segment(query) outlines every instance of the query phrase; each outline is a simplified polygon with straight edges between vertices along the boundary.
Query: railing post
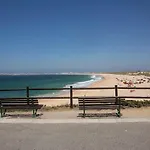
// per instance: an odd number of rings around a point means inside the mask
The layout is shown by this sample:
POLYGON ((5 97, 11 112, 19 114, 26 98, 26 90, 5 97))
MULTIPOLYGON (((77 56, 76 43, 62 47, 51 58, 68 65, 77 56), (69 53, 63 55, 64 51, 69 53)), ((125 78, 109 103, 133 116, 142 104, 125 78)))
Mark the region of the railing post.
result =
POLYGON ((70 107, 72 110, 73 106, 73 93, 72 86, 70 86, 70 107))
POLYGON ((84 95, 83 102, 83 116, 85 119, 85 97, 84 95))
POLYGON ((26 90, 26 94, 28 105, 29 103, 29 87, 27 85, 26 90))
POLYGON ((118 87, 119 86, 115 85, 115 94, 116 100, 116 104, 119 105, 119 108, 117 108, 117 116, 120 117, 120 97, 118 100, 118 87))
POLYGON ((118 87, 119 86, 115 85, 115 95, 117 98, 118 94, 118 87))
MULTIPOLYGON (((118 97, 118 87, 119 86, 115 85, 115 97, 118 97)), ((116 102, 118 105, 118 98, 116 98, 116 102)))

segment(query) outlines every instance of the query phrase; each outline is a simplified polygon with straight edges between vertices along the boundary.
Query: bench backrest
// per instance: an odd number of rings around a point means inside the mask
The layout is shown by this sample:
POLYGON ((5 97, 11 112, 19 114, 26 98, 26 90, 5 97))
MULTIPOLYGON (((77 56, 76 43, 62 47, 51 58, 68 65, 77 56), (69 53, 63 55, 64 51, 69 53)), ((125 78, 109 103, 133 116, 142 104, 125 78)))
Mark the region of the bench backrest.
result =
POLYGON ((0 99, 0 105, 3 106, 16 106, 31 105, 38 105, 38 99, 28 99, 30 100, 26 99, 0 99))
POLYGON ((90 97, 86 97, 84 98, 78 98, 79 105, 79 109, 82 110, 85 108, 86 109, 108 109, 106 108, 115 109, 117 105, 118 107, 120 103, 119 100, 120 99, 112 98, 106 98, 90 97))

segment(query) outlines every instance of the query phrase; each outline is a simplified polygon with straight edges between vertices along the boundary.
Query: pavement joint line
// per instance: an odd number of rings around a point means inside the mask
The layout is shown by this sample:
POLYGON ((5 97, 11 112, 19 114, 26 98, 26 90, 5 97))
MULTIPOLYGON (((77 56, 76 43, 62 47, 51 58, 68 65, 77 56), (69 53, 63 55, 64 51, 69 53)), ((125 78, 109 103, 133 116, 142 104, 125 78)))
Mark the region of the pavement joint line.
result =
POLYGON ((84 124, 85 122, 85 124, 92 123, 131 123, 142 122, 146 122, 150 123, 150 118, 131 118, 115 119, 2 119, 4 118, 0 119, 0 125, 1 123, 18 124, 28 123, 35 124, 57 124, 78 123, 84 124))

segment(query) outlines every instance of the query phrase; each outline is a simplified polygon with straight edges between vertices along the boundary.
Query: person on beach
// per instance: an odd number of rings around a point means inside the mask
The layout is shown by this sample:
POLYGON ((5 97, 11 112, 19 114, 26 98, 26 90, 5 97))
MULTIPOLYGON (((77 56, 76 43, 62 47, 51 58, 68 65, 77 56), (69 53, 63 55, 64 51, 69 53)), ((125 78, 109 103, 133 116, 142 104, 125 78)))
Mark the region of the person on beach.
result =
POLYGON ((128 87, 132 87, 133 84, 131 80, 130 80, 128 84, 128 87))
MULTIPOLYGON (((135 87, 132 82, 131 79, 128 84, 128 86, 129 88, 134 86, 135 87)), ((131 88, 130 92, 134 92, 136 90, 132 90, 131 88)))

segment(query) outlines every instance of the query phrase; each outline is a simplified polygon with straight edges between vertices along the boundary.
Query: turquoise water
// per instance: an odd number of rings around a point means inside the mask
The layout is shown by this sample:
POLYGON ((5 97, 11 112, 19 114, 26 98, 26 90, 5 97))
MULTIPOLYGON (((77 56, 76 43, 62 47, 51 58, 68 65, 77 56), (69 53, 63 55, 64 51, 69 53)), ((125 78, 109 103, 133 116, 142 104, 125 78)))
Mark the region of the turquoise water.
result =
MULTIPOLYGON (((4 89, 21 88, 25 88, 28 86, 34 88, 57 88, 68 87, 72 85, 74 87, 85 87, 97 80, 101 79, 100 77, 87 75, 2 75, 0 77, 0 89, 4 89)), ((24 90, 25 91, 20 91, 0 92, 0 97, 22 97, 26 96, 26 91, 24 90)), ((40 91, 32 91, 30 92, 30 96, 51 96, 61 91, 52 91, 48 90, 42 91, 42 90, 40 91)))

